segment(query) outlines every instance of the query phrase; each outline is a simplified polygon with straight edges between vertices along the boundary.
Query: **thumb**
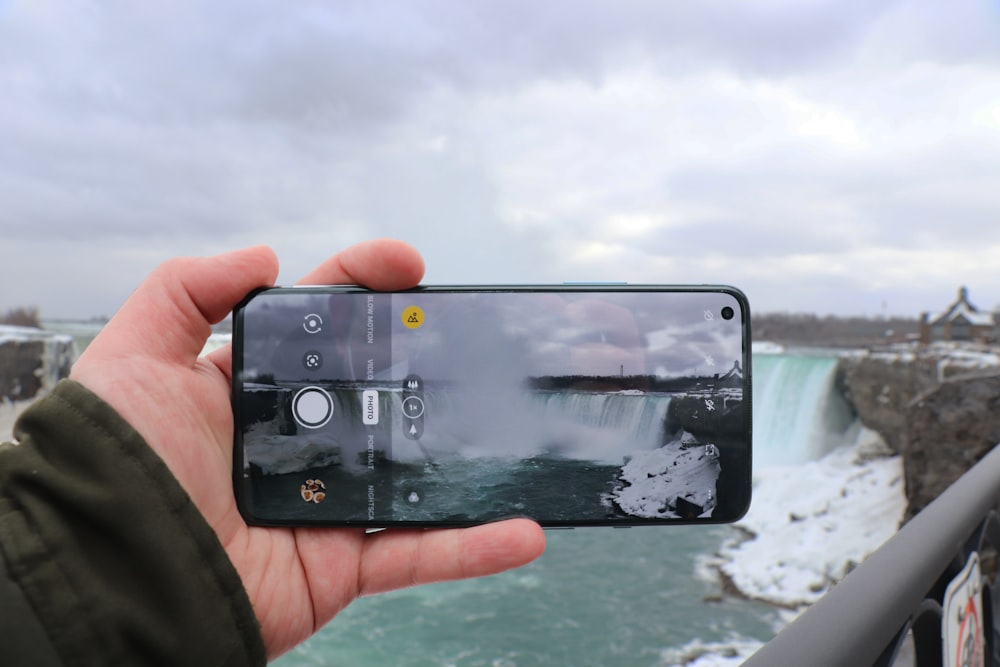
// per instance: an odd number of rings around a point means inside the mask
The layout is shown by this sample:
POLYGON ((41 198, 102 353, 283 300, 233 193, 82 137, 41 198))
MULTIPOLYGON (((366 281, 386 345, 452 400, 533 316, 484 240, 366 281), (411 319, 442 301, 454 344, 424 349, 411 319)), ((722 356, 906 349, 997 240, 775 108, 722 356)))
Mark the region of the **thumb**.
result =
POLYGON ((85 363, 88 355, 106 359, 110 356, 130 356, 137 353, 170 362, 194 363, 211 332, 211 325, 222 320, 247 293, 257 287, 273 285, 279 269, 275 253, 267 246, 258 246, 209 257, 171 259, 157 267, 135 291, 81 357, 80 361, 85 363))

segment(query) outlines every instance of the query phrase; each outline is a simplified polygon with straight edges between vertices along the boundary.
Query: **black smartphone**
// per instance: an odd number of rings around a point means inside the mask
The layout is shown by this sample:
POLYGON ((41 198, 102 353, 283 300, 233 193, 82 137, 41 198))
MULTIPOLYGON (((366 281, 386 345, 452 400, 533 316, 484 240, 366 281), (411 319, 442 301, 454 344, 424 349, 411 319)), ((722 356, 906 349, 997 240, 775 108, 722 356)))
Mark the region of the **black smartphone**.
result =
POLYGON ((741 291, 727 286, 601 285, 545 286, 436 286, 391 293, 339 286, 271 288, 253 292, 235 309, 233 342, 234 484, 240 512, 255 525, 326 525, 366 527, 468 525, 527 515, 548 527, 734 522, 748 510, 751 492, 751 373, 749 305, 741 291))

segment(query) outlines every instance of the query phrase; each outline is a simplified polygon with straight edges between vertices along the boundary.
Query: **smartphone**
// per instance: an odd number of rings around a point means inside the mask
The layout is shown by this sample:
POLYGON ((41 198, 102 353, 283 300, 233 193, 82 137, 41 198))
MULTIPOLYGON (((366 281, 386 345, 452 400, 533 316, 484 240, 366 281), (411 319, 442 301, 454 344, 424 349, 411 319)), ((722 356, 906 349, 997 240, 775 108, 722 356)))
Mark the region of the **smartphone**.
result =
POLYGON ((429 286, 389 294, 342 286, 268 288, 251 293, 234 311, 232 394, 235 423, 234 483, 239 509, 249 524, 283 526, 427 527, 468 525, 527 515, 549 527, 733 522, 747 512, 751 494, 751 394, 750 317, 747 299, 737 288, 725 286, 565 285, 557 286, 429 286))

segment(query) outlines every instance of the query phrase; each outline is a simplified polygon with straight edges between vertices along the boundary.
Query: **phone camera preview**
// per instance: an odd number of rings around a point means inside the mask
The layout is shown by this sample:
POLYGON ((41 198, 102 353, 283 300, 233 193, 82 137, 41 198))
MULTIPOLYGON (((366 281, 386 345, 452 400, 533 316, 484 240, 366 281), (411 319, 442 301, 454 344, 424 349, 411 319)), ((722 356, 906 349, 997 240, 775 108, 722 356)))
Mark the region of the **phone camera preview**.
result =
POLYGON ((730 320, 734 317, 735 313, 733 308, 729 306, 724 306, 721 311, 721 315, 724 320, 730 320))

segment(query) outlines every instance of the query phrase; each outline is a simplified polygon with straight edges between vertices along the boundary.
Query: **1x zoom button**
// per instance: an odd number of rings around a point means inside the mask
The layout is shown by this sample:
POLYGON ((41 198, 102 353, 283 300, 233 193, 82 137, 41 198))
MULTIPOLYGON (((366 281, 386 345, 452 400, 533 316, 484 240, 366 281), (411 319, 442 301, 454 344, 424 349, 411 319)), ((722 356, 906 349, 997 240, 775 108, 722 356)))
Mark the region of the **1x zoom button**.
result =
POLYGON ((403 413, 409 419, 414 420, 418 419, 424 414, 425 406, 423 401, 420 397, 411 395, 405 398, 402 403, 403 413))
POLYGON ((293 416, 298 424, 308 429, 317 429, 329 422, 334 412, 334 404, 329 394, 320 387, 310 386, 302 389, 296 393, 292 401, 292 410, 293 416))

